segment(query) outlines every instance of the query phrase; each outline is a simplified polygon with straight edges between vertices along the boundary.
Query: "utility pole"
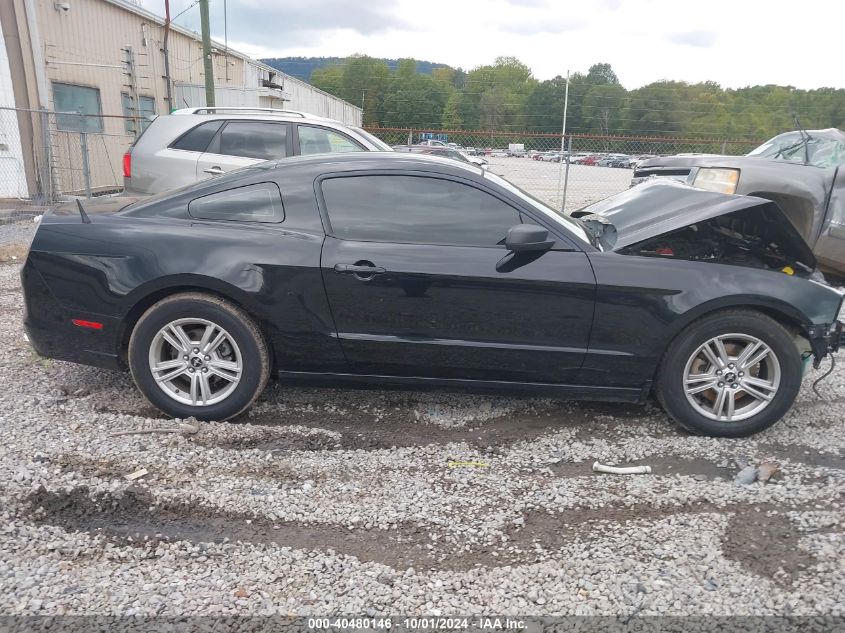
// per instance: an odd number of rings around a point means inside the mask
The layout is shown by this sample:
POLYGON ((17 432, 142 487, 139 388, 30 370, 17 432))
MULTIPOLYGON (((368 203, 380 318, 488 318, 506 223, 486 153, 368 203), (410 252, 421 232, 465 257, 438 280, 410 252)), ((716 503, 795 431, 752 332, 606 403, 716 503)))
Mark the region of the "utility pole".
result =
POLYGON ((172 112, 175 108, 174 105, 172 89, 172 81, 170 69, 170 62, 168 45, 171 19, 170 14, 170 0, 165 0, 165 17, 163 41, 163 46, 162 50, 164 57, 164 77, 166 84, 166 97, 168 113, 172 112))
POLYGON ((215 91, 214 86, 213 63, 211 49, 209 18, 209 0, 199 0, 201 19, 202 51, 203 51, 204 71, 206 99, 206 107, 215 107, 215 91))

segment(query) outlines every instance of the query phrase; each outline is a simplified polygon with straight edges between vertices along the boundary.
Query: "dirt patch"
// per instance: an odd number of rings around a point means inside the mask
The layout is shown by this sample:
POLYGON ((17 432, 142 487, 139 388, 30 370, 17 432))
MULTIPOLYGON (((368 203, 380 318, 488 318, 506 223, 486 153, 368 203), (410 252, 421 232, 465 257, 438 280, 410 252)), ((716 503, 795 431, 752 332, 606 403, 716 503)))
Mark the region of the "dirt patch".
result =
POLYGON ((305 434, 296 432, 285 433, 283 429, 272 429, 268 428, 244 437, 234 437, 222 439, 199 434, 190 440, 200 446, 237 450, 253 449, 267 451, 289 451, 293 450, 308 451, 330 450, 341 448, 341 444, 338 439, 326 433, 314 432, 305 434))
MULTIPOLYGON (((350 529, 346 526, 279 521, 197 505, 163 504, 142 487, 131 487, 120 493, 91 496, 85 486, 67 492, 51 492, 42 488, 28 497, 35 522, 59 526, 66 530, 105 535, 116 543, 154 550, 160 542, 220 543, 226 541, 324 551, 330 549, 366 562, 373 561, 398 569, 410 567, 457 570, 532 562, 543 551, 552 553, 576 541, 593 538, 600 524, 623 525, 633 521, 655 521, 674 515, 726 511, 707 503, 678 507, 657 508, 648 504, 607 508, 574 508, 555 514, 536 512, 526 514, 521 525, 511 525, 505 530, 508 540, 470 546, 447 535, 433 532, 431 526, 403 523, 388 529, 350 529)), ((812 556, 797 547, 798 531, 782 516, 770 520, 766 514, 770 507, 755 506, 738 511, 723 541, 725 555, 759 574, 768 576, 798 573, 812 563, 812 556)))
POLYGON ((105 535, 117 543, 153 549, 161 542, 182 541, 201 543, 243 542, 323 551, 328 548, 366 562, 372 561, 398 568, 436 564, 435 556, 424 546, 431 542, 425 528, 405 524, 394 530, 370 529, 349 529, 345 527, 277 521, 195 505, 161 504, 143 488, 128 488, 121 494, 103 494, 92 498, 87 487, 79 487, 70 492, 51 492, 42 488, 31 495, 28 501, 36 522, 59 526, 70 532, 77 531, 105 535))
POLYGON ((10 263, 21 264, 26 257, 28 249, 25 245, 19 244, 4 244, 0 246, 0 264, 10 263))
POLYGON ((845 449, 840 449, 835 453, 824 453, 812 448, 800 445, 789 445, 773 443, 759 443, 758 448, 760 454, 769 455, 776 459, 787 459, 791 461, 808 465, 840 470, 845 470, 845 449))
MULTIPOLYGON (((518 442, 529 441, 567 429, 572 429, 577 437, 590 438, 605 430, 606 423, 596 421, 596 416, 611 415, 621 419, 620 425, 635 424, 644 416, 644 409, 629 405, 598 405, 544 415, 518 414, 481 422, 471 422, 465 427, 447 428, 415 420, 401 414, 378 417, 367 412, 339 413, 320 411, 307 411, 264 412, 242 420, 244 424, 274 428, 297 425, 339 433, 340 440, 323 440, 309 446, 307 441, 311 436, 288 436, 283 439, 284 445, 278 446, 269 445, 267 449, 316 450, 355 449, 372 450, 454 443, 466 443, 474 448, 486 449, 510 446, 518 442)), ((247 442, 227 445, 219 443, 214 445, 232 448, 266 448, 260 443, 247 442)))
MULTIPOLYGON (((612 465, 623 466, 648 465, 652 468, 652 474, 661 476, 684 475, 692 476, 700 480, 730 480, 733 472, 729 469, 720 468, 715 464, 707 460, 695 458, 688 459, 659 456, 653 456, 644 459, 612 465)), ((613 475, 595 474, 592 469, 592 462, 569 462, 561 461, 547 466, 556 477, 567 478, 582 476, 599 476, 608 477, 613 475)))
POLYGON ((798 542, 802 534, 792 522, 779 510, 770 506, 751 506, 740 510, 732 514, 722 539, 722 551, 725 558, 735 561, 754 574, 765 577, 782 585, 787 585, 793 582, 799 574, 816 563, 816 558, 808 551, 799 547, 798 542))
POLYGON ((633 521, 654 521, 678 514, 699 514, 709 512, 725 512, 710 503, 702 503, 680 507, 656 507, 650 504, 637 504, 630 506, 621 506, 598 508, 571 508, 556 514, 545 512, 529 512, 524 519, 524 526, 511 529, 509 536, 516 541, 525 544, 537 544, 546 549, 557 549, 576 537, 594 535, 595 528, 594 523, 605 522, 623 524, 633 521))
POLYGON ((575 509, 556 515, 536 513, 528 515, 523 526, 511 526, 508 531, 509 540, 502 544, 473 545, 469 550, 461 543, 444 544, 444 534, 433 540, 428 527, 412 524, 401 524, 391 529, 349 529, 343 526, 279 521, 195 505, 160 504, 145 488, 131 487, 121 493, 90 496, 87 487, 79 487, 70 492, 51 492, 41 489, 30 495, 29 504, 36 522, 59 526, 66 530, 105 535, 117 543, 153 549, 161 542, 182 541, 197 543, 220 543, 225 540, 312 550, 332 549, 342 554, 353 556, 364 562, 373 561, 395 568, 467 569, 482 566, 498 566, 534 560, 537 544, 548 550, 559 549, 580 535, 589 535, 594 528, 590 524, 599 521, 618 521, 630 519, 656 519, 680 512, 689 513, 689 508, 656 509, 645 505, 619 509, 575 509))
POLYGON ((680 475, 691 476, 698 479, 717 480, 731 480, 737 469, 721 468, 711 461, 698 458, 680 458, 668 456, 652 456, 644 459, 632 461, 630 465, 649 465, 652 469, 652 474, 665 476, 680 475))
MULTIPOLYGON (((146 467, 149 471, 145 481, 166 481, 171 483, 193 479, 197 471, 202 469, 206 476, 219 470, 212 466, 193 463, 184 465, 181 470, 161 472, 159 468, 144 461, 143 453, 151 448, 139 440, 132 447, 134 458, 121 460, 105 458, 95 459, 80 455, 68 454, 50 458, 51 463, 61 468, 62 472, 72 472, 88 477, 123 479, 127 474, 146 467)), ((226 470, 225 475, 252 477, 277 483, 279 487, 296 485, 308 480, 315 482, 323 481, 324 477, 320 472, 305 473, 288 465, 263 461, 258 464, 247 464, 226 470)))

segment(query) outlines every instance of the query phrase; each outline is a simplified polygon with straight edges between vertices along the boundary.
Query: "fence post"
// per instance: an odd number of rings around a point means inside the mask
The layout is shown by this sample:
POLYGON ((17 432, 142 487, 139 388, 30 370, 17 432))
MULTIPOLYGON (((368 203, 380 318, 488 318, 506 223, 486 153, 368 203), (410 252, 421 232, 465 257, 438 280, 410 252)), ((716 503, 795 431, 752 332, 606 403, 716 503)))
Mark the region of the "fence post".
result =
POLYGON ((561 212, 565 213, 566 198, 567 196, 568 180, 570 164, 570 160, 572 155, 572 137, 570 134, 568 141, 568 154, 566 162, 564 181, 563 187, 562 198, 561 212))
POLYGON ((49 112, 44 108, 40 108, 40 122, 43 158, 41 178, 41 195, 43 199, 41 202, 45 204, 51 204, 54 200, 53 165, 52 148, 50 136, 50 129, 49 112))
MULTIPOLYGON (((562 125, 560 151, 560 157, 559 164, 563 162, 564 147, 566 136, 566 129, 568 109, 569 77, 569 71, 567 68, 564 102, 564 106, 562 120, 562 125)), ((561 184, 561 173, 562 169, 559 166, 558 175, 558 192, 560 192, 561 184)), ((564 193, 561 205, 561 213, 564 213, 565 193, 564 193)), ((567 157, 567 173, 568 169, 569 161, 567 157)), ((570 138, 570 145, 571 143, 571 136, 570 138)))
POLYGON ((86 198, 91 198, 91 183, 89 163, 89 155, 87 137, 87 132, 80 132, 80 143, 82 162, 83 175, 85 186, 86 198))

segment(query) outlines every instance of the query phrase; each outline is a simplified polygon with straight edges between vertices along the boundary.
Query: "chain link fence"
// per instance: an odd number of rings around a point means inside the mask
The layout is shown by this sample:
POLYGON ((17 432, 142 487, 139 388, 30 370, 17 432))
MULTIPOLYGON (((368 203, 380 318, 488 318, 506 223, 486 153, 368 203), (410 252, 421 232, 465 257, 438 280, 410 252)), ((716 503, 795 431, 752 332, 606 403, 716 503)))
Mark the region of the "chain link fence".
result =
POLYGON ((486 169, 504 177, 554 207, 571 211, 624 190, 630 186, 633 170, 639 161, 650 157, 689 153, 745 154, 758 145, 759 141, 710 139, 689 139, 666 137, 603 136, 582 134, 567 134, 564 139, 560 134, 479 132, 397 128, 366 128, 370 132, 392 146, 415 146, 422 151, 442 153, 451 146, 470 156, 475 156, 487 162, 486 169), (430 148, 419 148, 430 143, 430 148))
POLYGON ((55 205, 78 196, 90 197, 120 192, 123 188, 122 167, 122 156, 135 137, 136 117, 113 115, 95 115, 9 108, 0 108, 0 225, 28 221, 55 205))
MULTIPOLYGON (((745 154, 757 145, 757 141, 571 134, 510 133, 412 129, 408 128, 367 128, 370 132, 393 146, 431 144, 430 149, 456 147, 464 153, 486 162, 489 170, 504 177, 552 206, 570 211, 629 188, 636 162, 648 157, 684 153, 745 154)), ((135 137, 139 118, 116 115, 93 115, 7 108, 0 108, 0 224, 28 220, 56 204, 77 196, 87 197, 117 193, 123 189, 122 156, 135 137)))

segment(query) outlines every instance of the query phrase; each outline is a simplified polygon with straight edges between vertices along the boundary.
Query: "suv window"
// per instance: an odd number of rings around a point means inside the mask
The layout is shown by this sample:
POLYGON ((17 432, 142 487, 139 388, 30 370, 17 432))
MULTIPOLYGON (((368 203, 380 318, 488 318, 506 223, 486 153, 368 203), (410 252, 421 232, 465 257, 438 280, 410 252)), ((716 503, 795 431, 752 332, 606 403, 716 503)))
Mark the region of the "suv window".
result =
POLYGON ((195 127, 183 135, 169 146, 173 149, 200 152, 204 152, 210 143, 216 133, 223 124, 223 120, 217 120, 204 123, 195 127))
POLYGON ((218 153, 222 155, 236 156, 266 160, 287 157, 286 140, 287 134, 287 125, 276 123, 268 123, 253 121, 230 121, 222 131, 220 135, 218 153))
POLYGON ((275 183, 259 183, 215 193, 192 200, 188 206, 189 215, 195 218, 213 220, 221 220, 255 222, 271 222, 276 223, 284 220, 284 213, 280 191, 275 183))
POLYGON ((346 136, 337 132, 325 128, 303 125, 299 125, 298 128, 300 148, 300 154, 305 155, 323 153, 331 153, 364 151, 364 148, 359 145, 346 136))
POLYGON ((340 238, 355 240, 481 246, 495 246, 504 240, 509 228, 522 222, 519 211, 490 194, 463 183, 433 177, 394 175, 331 177, 322 182, 322 191, 333 234, 340 238))

